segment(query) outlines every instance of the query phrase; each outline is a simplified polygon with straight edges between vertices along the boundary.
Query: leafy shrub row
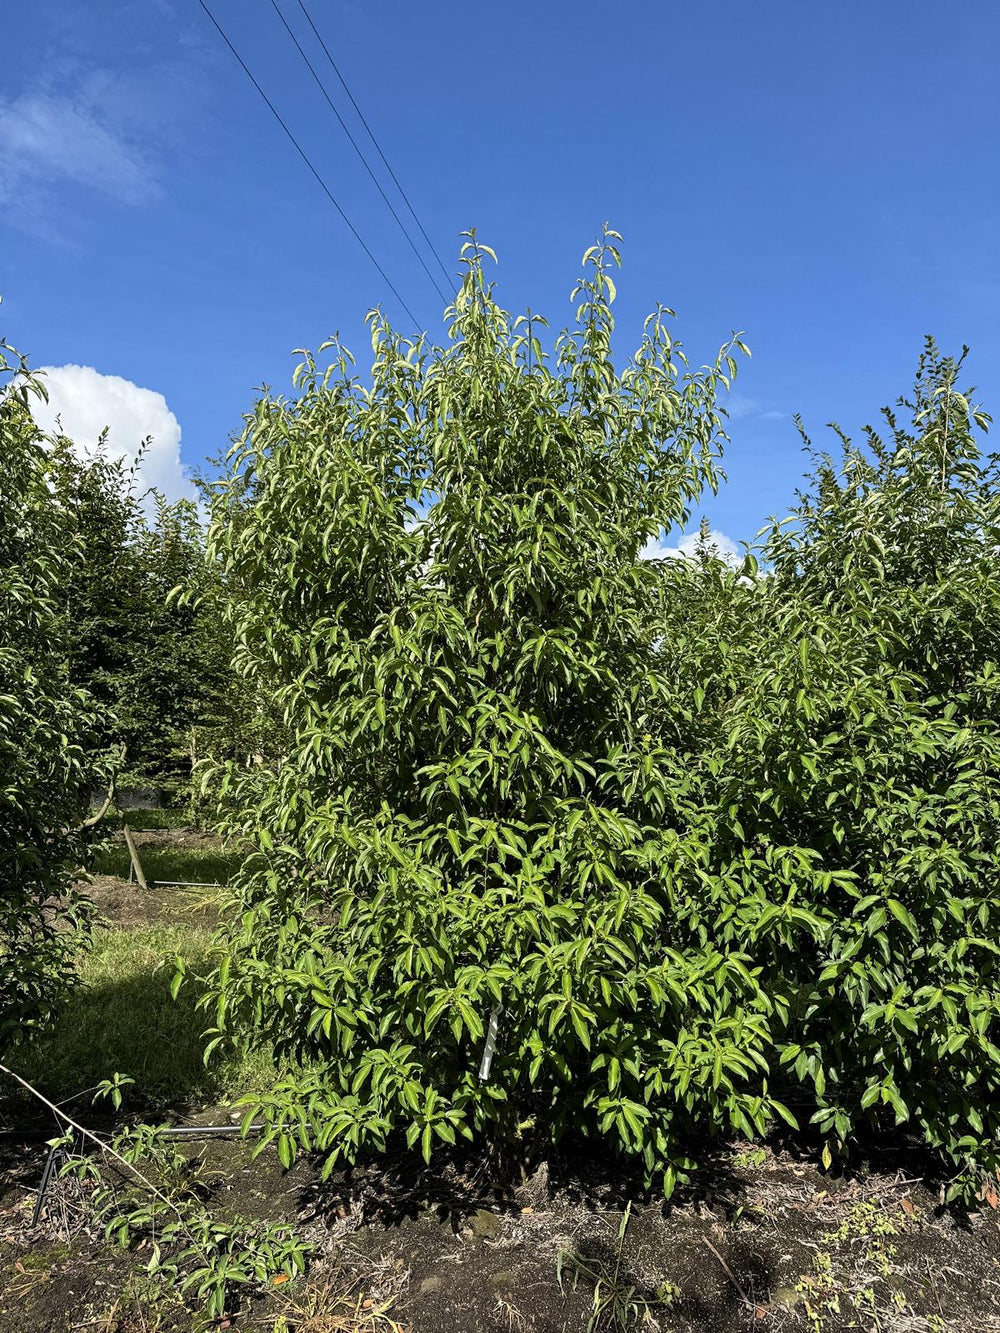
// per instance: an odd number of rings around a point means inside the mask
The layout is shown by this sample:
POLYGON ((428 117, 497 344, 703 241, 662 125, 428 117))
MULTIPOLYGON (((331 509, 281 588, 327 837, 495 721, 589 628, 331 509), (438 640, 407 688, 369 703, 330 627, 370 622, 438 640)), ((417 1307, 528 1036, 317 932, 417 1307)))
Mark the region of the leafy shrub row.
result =
POLYGON ((247 1113, 265 1116, 286 1162, 299 1146, 350 1157, 399 1133, 428 1157, 436 1144, 483 1133, 509 1145, 554 1142, 571 1131, 601 1138, 640 1158, 669 1195, 709 1134, 760 1134, 771 1120, 813 1121, 831 1152, 846 1152, 861 1132, 898 1124, 953 1162, 960 1189, 997 1164, 998 685, 997 468, 977 440, 989 421, 958 388, 959 365, 927 344, 913 394, 858 446, 842 435, 836 458, 816 452, 809 492, 736 568, 703 547, 697 560, 641 560, 647 539, 686 521, 699 494, 717 484, 725 420, 718 398, 737 372, 738 339, 693 372, 659 307, 624 370, 611 360, 616 234, 606 231, 574 292, 574 323, 546 350, 537 315, 511 320, 482 273, 487 250, 470 237, 446 347, 403 339, 372 313, 372 375, 362 383, 338 343, 325 372, 306 354, 291 401, 264 395, 255 407, 215 500, 209 545, 231 597, 228 613, 240 678, 282 718, 287 738, 255 768, 214 771, 232 831, 256 846, 238 878, 211 979, 216 1041, 266 1038, 301 1064, 247 1113))

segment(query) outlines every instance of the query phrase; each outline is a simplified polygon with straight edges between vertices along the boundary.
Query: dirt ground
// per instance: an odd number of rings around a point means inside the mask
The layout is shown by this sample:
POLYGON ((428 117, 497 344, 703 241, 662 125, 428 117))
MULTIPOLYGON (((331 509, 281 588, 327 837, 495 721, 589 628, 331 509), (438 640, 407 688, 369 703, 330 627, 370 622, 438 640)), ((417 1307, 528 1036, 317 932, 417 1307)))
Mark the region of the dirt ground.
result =
MULTIPOLYGON (((398 1328, 414 1333, 509 1333, 513 1330, 560 1333, 587 1329, 597 1301, 608 1305, 592 1328, 684 1333, 873 1330, 883 1333, 1000 1333, 1000 1225, 991 1207, 965 1217, 943 1209, 929 1184, 897 1172, 837 1179, 773 1146, 723 1152, 683 1203, 669 1208, 633 1198, 623 1233, 623 1184, 606 1165, 579 1156, 505 1194, 489 1187, 489 1163, 439 1161, 426 1171, 406 1157, 369 1165, 322 1184, 308 1162, 284 1172, 269 1154, 251 1163, 248 1145, 235 1139, 205 1141, 198 1148, 218 1174, 212 1202, 219 1214, 292 1220, 317 1249, 310 1275, 280 1294, 285 1307, 307 1312, 280 1325, 278 1297, 247 1302, 232 1314, 233 1329, 332 1330, 398 1328), (318 1322, 309 1302, 324 1285, 340 1304, 346 1291, 364 1292, 357 1322, 318 1322)), ((141 1272, 143 1257, 113 1250, 92 1234, 78 1194, 62 1183, 51 1190, 37 1228, 30 1221, 45 1152, 43 1144, 0 1145, 0 1333, 73 1333, 198 1326, 179 1312, 160 1312, 161 1323, 133 1322, 119 1306, 130 1276, 141 1272)), ((223 1115, 221 1108, 206 1108, 201 1120, 223 1115)))
MULTIPOLYGON (((131 928, 178 920, 176 895, 166 896, 155 891, 143 890, 137 884, 112 876, 95 876, 88 886, 88 894, 104 915, 122 927, 131 928)), ((194 914, 186 904, 182 919, 199 921, 209 927, 213 924, 216 914, 212 902, 208 899, 199 913, 194 914)))
MULTIPOLYGON (((967 1214, 942 1207, 943 1183, 902 1141, 886 1144, 851 1176, 832 1175, 779 1139, 763 1145, 721 1146, 684 1196, 670 1206, 645 1198, 619 1167, 578 1144, 515 1189, 502 1187, 489 1158, 441 1156, 428 1168, 403 1151, 320 1181, 316 1164, 303 1161, 284 1172, 270 1151, 251 1162, 250 1146, 235 1136, 192 1144, 215 1174, 211 1204, 217 1214, 291 1221, 316 1250, 308 1275, 275 1291, 250 1297, 209 1327, 257 1333, 655 1333, 842 1333, 1000 1333, 1000 1197, 988 1190, 980 1210, 967 1214)), ((144 1276, 147 1255, 117 1250, 95 1232, 79 1184, 56 1181, 35 1226, 31 1215, 53 1125, 38 1121, 34 1140, 0 1132, 0 1333, 178 1333, 207 1327, 196 1315, 154 1292, 144 1276)), ((177 901, 105 876, 90 888, 106 916, 127 929, 177 914, 177 901)), ((204 1125, 232 1120, 228 1107, 182 1107, 180 1119, 204 1125)), ((176 843, 184 834, 139 835, 160 845, 176 843)))
MULTIPOLYGON (((112 875, 96 874, 87 884, 86 891, 105 917, 117 927, 130 928, 176 919, 199 920, 211 926, 215 918, 213 897, 207 892, 201 895, 204 901, 200 912, 192 913, 192 904, 198 896, 194 889, 182 894, 143 890, 133 881, 112 875)), ((198 854, 217 852, 221 846, 218 836, 210 832, 183 828, 133 832, 133 837, 142 860, 161 849, 198 854)), ((114 842, 124 850, 123 840, 119 836, 114 842)))

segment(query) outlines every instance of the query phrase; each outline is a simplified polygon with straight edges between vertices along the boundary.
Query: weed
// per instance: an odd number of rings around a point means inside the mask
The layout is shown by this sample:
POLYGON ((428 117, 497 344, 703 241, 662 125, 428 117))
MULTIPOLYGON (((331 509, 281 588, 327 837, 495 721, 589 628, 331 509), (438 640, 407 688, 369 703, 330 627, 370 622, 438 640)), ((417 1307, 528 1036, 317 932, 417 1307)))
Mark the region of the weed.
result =
POLYGON ((906 1296, 893 1282, 897 1248, 892 1239, 904 1230, 910 1220, 901 1205, 889 1210, 876 1200, 863 1200, 854 1204, 838 1226, 823 1236, 825 1246, 848 1246, 849 1272, 840 1277, 835 1276, 832 1254, 824 1248, 814 1255, 812 1273, 801 1277, 796 1289, 803 1298, 806 1314, 813 1333, 826 1333, 828 1316, 841 1314, 842 1302, 849 1302, 855 1314, 864 1318, 866 1329, 882 1330, 884 1313, 899 1314, 907 1310, 906 1296))
POLYGON ((178 1294, 164 1289, 162 1282, 143 1271, 127 1273, 121 1290, 108 1307, 81 1329, 81 1333, 157 1333, 169 1329, 177 1329, 182 1318, 193 1332, 199 1325, 192 1322, 191 1314, 178 1294))
POLYGON ((669 1282, 662 1283, 653 1294, 644 1294, 621 1270, 622 1251, 631 1211, 630 1202, 625 1208, 618 1232, 613 1264, 609 1265, 601 1259, 583 1255, 575 1250, 561 1250, 557 1257, 557 1278, 561 1290, 565 1290, 564 1277, 569 1275, 574 1291, 581 1278, 593 1287, 592 1312, 587 1325, 587 1333, 596 1333, 600 1330, 629 1330, 637 1319, 651 1324, 653 1308, 670 1304, 680 1292, 669 1282))
POLYGON ((520 1333, 528 1327, 527 1320, 520 1310, 511 1302, 501 1297, 497 1299, 494 1310, 498 1320, 503 1322, 510 1333, 520 1333))
MULTIPOLYGON (((102 1160, 78 1153, 72 1154, 60 1173, 92 1184, 91 1209, 107 1240, 126 1250, 146 1249, 151 1254, 144 1272, 167 1293, 175 1292, 181 1300, 193 1302, 209 1318, 224 1318, 231 1291, 240 1286, 267 1290, 272 1283, 289 1281, 304 1270, 309 1247, 297 1237, 289 1225, 238 1219, 222 1223, 205 1207, 205 1167, 200 1158, 188 1158, 154 1126, 142 1125, 119 1133, 102 1152, 102 1160)), ((74 1135, 65 1137, 62 1146, 72 1150, 74 1135)))
POLYGON ((866 1268, 873 1269, 882 1279, 888 1279, 893 1271, 892 1262, 898 1248, 888 1239, 899 1234, 906 1222, 906 1216, 901 1207, 897 1209, 898 1216, 892 1216, 875 1201, 868 1200, 857 1203, 837 1229, 824 1237, 824 1243, 846 1242, 867 1239, 870 1243, 865 1247, 864 1260, 866 1268))
POLYGON ((747 1169, 758 1169, 768 1161, 770 1154, 766 1148, 749 1146, 736 1153, 733 1158, 733 1165, 738 1168, 747 1169))
POLYGON ((7 1302, 28 1302, 38 1290, 50 1282, 54 1270, 70 1256, 69 1247, 61 1242, 42 1249, 26 1251, 8 1265, 0 1265, 0 1289, 7 1302))
POLYGON ((823 1333, 827 1326, 826 1320, 828 1315, 841 1313, 840 1296, 832 1270, 832 1258, 829 1253, 821 1251, 814 1254, 812 1275, 802 1275, 795 1289, 802 1296, 807 1319, 812 1333, 823 1333))
POLYGON ((332 1333, 403 1333, 402 1326, 389 1316, 393 1300, 376 1301, 366 1294, 357 1278, 341 1278, 337 1272, 319 1281, 306 1282, 295 1290, 274 1297, 280 1304, 280 1311, 275 1317, 270 1333, 332 1333))

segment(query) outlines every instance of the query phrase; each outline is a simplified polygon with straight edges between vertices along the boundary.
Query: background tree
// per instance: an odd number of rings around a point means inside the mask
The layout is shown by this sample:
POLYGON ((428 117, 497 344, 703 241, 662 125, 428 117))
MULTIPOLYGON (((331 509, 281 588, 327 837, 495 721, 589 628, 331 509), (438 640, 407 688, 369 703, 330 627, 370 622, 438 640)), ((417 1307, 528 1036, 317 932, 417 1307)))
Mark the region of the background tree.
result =
POLYGON ((0 340, 0 1050, 26 1027, 46 1023, 73 977, 72 955, 89 920, 87 904, 71 888, 80 850, 74 831, 85 816, 93 774, 85 759, 94 721, 87 699, 71 685, 67 668, 69 644, 64 594, 77 543, 74 515, 62 502, 54 485, 53 457, 30 416, 31 398, 45 392, 22 358, 0 340))
POLYGON ((98 753, 125 756, 121 785, 153 786, 175 803, 190 795, 193 767, 199 755, 199 737, 210 733, 222 742, 222 725, 233 721, 228 647, 221 637, 217 592, 212 596, 213 576, 206 563, 204 530, 196 504, 183 498, 171 504, 155 492, 139 493, 136 476, 142 450, 131 464, 107 454, 103 438, 94 452, 82 458, 70 440, 59 438, 53 445, 53 469, 62 502, 74 516, 77 535, 60 593, 67 617, 70 678, 94 699, 102 722, 92 741, 98 753))

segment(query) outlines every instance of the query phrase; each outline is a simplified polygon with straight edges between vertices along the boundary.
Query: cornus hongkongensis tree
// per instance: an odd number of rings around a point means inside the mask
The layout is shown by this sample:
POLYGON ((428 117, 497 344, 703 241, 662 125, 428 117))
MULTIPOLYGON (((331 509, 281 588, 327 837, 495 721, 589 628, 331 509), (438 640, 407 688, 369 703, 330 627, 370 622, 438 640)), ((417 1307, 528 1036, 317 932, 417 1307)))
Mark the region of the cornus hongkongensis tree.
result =
POLYGON ((773 526, 765 547, 773 576, 762 583, 758 614, 766 648, 727 712, 725 807, 738 814, 737 846, 759 848, 768 867, 768 895, 742 919, 745 933, 772 941, 762 981, 785 998, 791 1018, 778 1055, 783 1069, 809 1090, 813 1120, 834 1151, 845 1149, 862 1129, 902 1128, 941 1152, 956 1171, 955 1190, 973 1187, 977 1171, 998 1166, 1000 1057, 997 1027, 1000 878, 1000 625, 998 460, 979 443, 990 419, 956 385, 961 363, 941 355, 929 339, 909 398, 884 411, 884 430, 867 429, 861 446, 840 433, 840 457, 816 454, 812 483, 788 523, 773 526))
POLYGON ((538 316, 509 317, 482 274, 487 250, 470 237, 445 347, 403 338, 372 314, 372 373, 363 381, 336 342, 326 371, 306 354, 291 401, 265 395, 254 408, 215 500, 209 547, 219 566, 238 673, 282 728, 283 743, 250 769, 222 765, 215 774, 231 831, 256 848, 235 885, 208 990, 219 1040, 271 1040, 290 1071, 254 1106, 287 1163, 299 1144, 336 1159, 401 1135, 429 1157, 435 1145, 481 1134, 530 1155, 570 1132, 599 1138, 641 1161, 669 1195, 710 1134, 758 1135, 775 1119, 813 1122, 829 1154, 882 1127, 905 1126, 956 1164, 958 1189, 995 1164, 997 775, 996 687, 998 638, 996 468, 976 440, 987 419, 956 386, 959 366, 927 347, 914 394, 859 446, 842 436, 840 458, 822 456, 791 520, 768 532, 759 552, 733 567, 702 545, 692 560, 638 558, 650 536, 683 525, 700 493, 716 486, 735 339, 711 366, 690 371, 658 308, 632 360, 619 370, 611 357, 614 233, 587 253, 570 326, 546 349, 538 316))
POLYGON ((725 417, 716 400, 736 372, 733 341, 710 367, 690 371, 670 332, 671 311, 657 308, 630 363, 617 370, 611 353, 615 233, 605 232, 573 294, 575 322, 545 350, 538 316, 510 317, 496 302, 482 270, 489 251, 470 237, 445 347, 403 339, 373 312, 371 379, 362 383, 337 343, 327 371, 305 356, 291 401, 264 396, 254 410, 216 501, 209 543, 234 594, 229 616, 238 670, 280 710, 293 740, 280 762, 222 774, 232 830, 255 843, 222 934, 212 986, 221 1034, 254 1034, 302 1063, 260 1103, 287 1161, 295 1141, 348 1155, 399 1130, 425 1153, 460 1134, 555 1139, 569 1129, 605 1136, 672 1184, 682 1129, 703 1115, 725 1128, 761 1126, 774 1109, 764 1078, 773 1008, 740 948, 720 948, 693 916, 690 900, 700 872, 688 843, 701 780, 692 762, 692 692, 661 647, 670 588, 662 564, 637 558, 648 537, 684 522, 696 497, 716 484, 725 417))

